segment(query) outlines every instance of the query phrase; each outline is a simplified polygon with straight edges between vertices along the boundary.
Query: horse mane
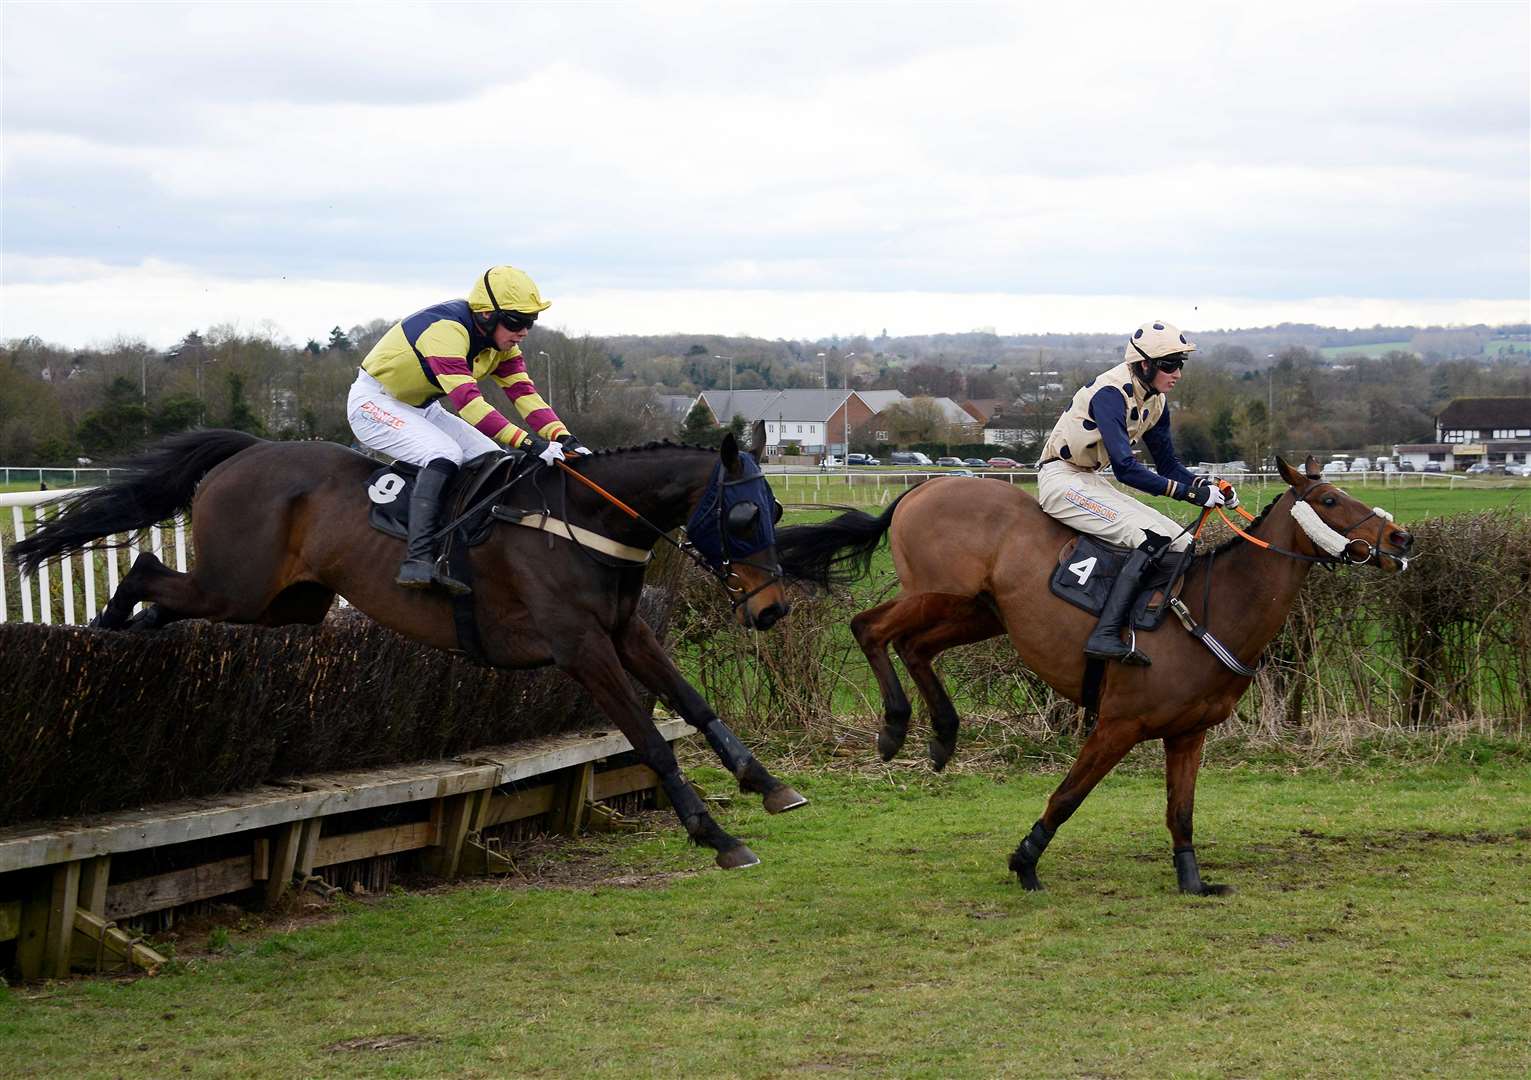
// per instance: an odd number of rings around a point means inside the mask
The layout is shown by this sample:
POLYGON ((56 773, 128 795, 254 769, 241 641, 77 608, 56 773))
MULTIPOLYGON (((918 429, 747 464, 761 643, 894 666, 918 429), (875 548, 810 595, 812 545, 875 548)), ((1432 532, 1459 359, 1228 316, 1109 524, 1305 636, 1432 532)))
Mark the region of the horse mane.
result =
MULTIPOLYGON (((1279 492, 1245 528, 1244 532, 1252 532, 1260 526, 1270 512, 1285 494, 1284 490, 1279 492)), ((1225 553, 1244 541, 1241 536, 1235 535, 1210 551, 1197 556, 1198 560, 1206 558, 1214 558, 1225 553)))
POLYGON ((591 456, 598 458, 641 452, 672 449, 693 450, 711 452, 715 452, 717 448, 674 442, 668 439, 651 441, 640 445, 595 450, 591 456))

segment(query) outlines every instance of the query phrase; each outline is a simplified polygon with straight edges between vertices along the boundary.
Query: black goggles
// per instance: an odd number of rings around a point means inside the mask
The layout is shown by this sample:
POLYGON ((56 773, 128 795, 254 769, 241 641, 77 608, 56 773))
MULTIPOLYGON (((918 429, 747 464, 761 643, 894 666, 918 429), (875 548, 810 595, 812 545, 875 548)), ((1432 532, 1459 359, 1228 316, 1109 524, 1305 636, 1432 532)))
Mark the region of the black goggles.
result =
POLYGON ((1157 359, 1156 365, 1159 371, 1169 373, 1180 371, 1184 365, 1186 357, 1182 354, 1174 354, 1157 359))
POLYGON ((503 310, 498 310, 495 314, 497 323, 512 332, 517 332, 531 329, 537 320, 537 314, 503 310))

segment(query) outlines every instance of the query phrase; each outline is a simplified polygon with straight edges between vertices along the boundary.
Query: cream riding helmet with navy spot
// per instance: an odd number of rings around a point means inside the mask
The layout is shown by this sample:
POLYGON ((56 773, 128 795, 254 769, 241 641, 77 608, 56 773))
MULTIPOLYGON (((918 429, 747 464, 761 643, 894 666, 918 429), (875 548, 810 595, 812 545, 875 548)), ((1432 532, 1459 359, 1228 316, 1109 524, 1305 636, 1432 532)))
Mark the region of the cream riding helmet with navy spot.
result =
POLYGON ((1123 357, 1134 365, 1134 369, 1147 383, 1151 383, 1155 375, 1162 370, 1175 370, 1183 365, 1185 357, 1196 348, 1177 327, 1160 320, 1141 325, 1130 338, 1123 357))

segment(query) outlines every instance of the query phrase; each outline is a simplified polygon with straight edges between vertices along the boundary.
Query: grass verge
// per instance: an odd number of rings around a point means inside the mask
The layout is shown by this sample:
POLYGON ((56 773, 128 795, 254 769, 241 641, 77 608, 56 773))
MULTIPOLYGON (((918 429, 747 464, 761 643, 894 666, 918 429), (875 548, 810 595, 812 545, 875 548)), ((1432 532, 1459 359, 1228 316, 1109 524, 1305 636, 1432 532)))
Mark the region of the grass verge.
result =
MULTIPOLYGON (((1057 777, 1030 773, 944 776, 870 766, 792 776, 814 805, 776 819, 741 797, 722 816, 766 861, 749 872, 719 873, 662 818, 641 835, 583 840, 557 857, 585 867, 575 886, 514 881, 395 896, 350 908, 334 922, 276 936, 227 935, 223 959, 185 963, 177 974, 128 982, 79 981, 0 992, 0 1039, 9 1075, 777 1076, 794 1074, 930 1076, 1401 1075, 1439 1066, 1459 1075, 1523 1075, 1531 1065, 1531 1034, 1524 1022, 1524 972, 1530 968, 1531 781, 1522 761, 1436 764, 1295 771, 1251 765, 1207 770, 1200 789, 1198 846, 1206 878, 1240 888, 1224 901, 1175 894, 1158 774, 1130 768, 1110 776, 1058 836, 1041 867, 1048 892, 1024 894, 1005 871, 1005 857, 1041 808, 1057 777)), ((727 788, 722 773, 697 770, 709 791, 727 788)))

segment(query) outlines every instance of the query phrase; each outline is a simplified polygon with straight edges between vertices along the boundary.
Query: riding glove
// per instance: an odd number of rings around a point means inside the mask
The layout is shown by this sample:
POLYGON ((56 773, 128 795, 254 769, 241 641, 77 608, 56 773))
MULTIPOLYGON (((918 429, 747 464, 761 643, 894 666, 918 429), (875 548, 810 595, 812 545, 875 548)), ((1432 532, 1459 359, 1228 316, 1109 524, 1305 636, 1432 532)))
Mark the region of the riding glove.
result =
POLYGON ((1211 509, 1225 504, 1226 500, 1222 491, 1217 487, 1204 481, 1193 484, 1183 489, 1179 496, 1183 500, 1204 508, 1211 509))
POLYGON ((1218 477, 1215 482, 1217 487, 1222 493, 1224 497, 1224 504, 1230 508, 1239 506, 1239 499, 1233 484, 1218 477))
POLYGON ((590 455, 594 453, 582 444, 577 438, 571 434, 571 435, 560 436, 558 440, 561 445, 566 455, 573 453, 579 453, 585 455, 590 455))
POLYGON ((535 435, 529 435, 528 439, 522 443, 521 448, 527 453, 538 458, 546 465, 551 465, 556 461, 565 459, 564 448, 559 442, 551 442, 535 435))

